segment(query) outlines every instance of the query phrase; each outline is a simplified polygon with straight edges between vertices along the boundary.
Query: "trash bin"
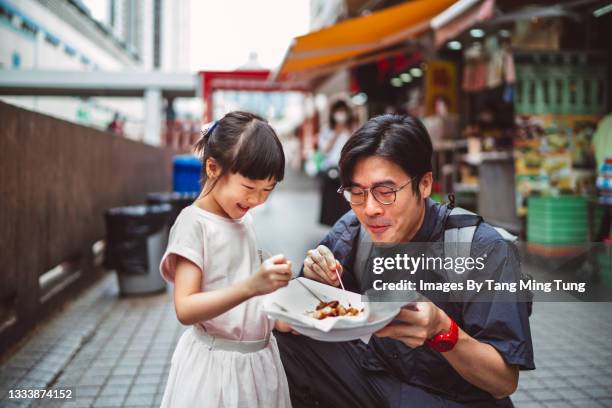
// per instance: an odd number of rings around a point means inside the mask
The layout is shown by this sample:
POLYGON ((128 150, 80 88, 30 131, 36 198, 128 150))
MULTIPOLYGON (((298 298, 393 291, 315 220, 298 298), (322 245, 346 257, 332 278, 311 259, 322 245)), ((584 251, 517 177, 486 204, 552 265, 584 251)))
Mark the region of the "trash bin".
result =
POLYGON ((200 180, 201 179, 202 165, 199 159, 193 155, 181 155, 175 157, 173 163, 173 189, 175 192, 186 193, 199 193, 201 189, 200 180))
POLYGON ((172 211, 172 207, 169 203, 160 205, 143 205, 112 208, 106 211, 105 218, 106 223, 107 239, 105 251, 104 268, 116 270, 118 277, 121 295, 127 295, 151 293, 165 290, 166 284, 159 272, 159 264, 166 248, 168 236, 168 221, 172 211))
POLYGON ((189 193, 169 192, 156 192, 147 194, 146 202, 150 205, 169 204, 173 207, 169 218, 168 225, 172 227, 177 217, 184 208, 192 204, 198 197, 199 193, 193 192, 189 193))

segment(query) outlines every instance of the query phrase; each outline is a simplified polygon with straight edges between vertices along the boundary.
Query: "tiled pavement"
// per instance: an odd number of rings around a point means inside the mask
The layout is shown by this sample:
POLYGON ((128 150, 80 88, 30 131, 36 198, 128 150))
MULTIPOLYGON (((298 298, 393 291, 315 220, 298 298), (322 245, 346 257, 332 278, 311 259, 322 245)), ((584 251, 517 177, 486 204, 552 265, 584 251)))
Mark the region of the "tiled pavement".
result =
MULTIPOLYGON (((41 326, 17 352, 3 361, 0 367, 0 406, 125 407, 148 407, 159 406, 163 392, 175 343, 184 329, 175 318, 170 293, 137 298, 119 298, 115 275, 109 274, 47 323, 41 326), (51 389, 72 388, 76 397, 69 402, 49 399, 33 401, 8 399, 6 394, 10 389, 45 388, 51 389)), ((535 350, 537 370, 521 374, 519 390, 513 395, 516 407, 612 407, 612 350, 609 343, 612 336, 612 303, 541 303, 535 305, 531 321, 535 350)), ((313 226, 318 206, 316 194, 310 192, 281 190, 275 193, 265 207, 255 213, 260 242, 274 253, 279 247, 290 248, 287 254, 296 264, 306 248, 319 239, 326 230, 313 226), (279 212, 283 213, 283 223, 273 223, 279 212)))
MULTIPOLYGON (((36 401, 32 406, 93 407, 146 407, 159 406, 166 380, 173 348, 184 328, 175 319, 170 293, 139 298, 118 299, 116 280, 113 275, 109 275, 87 292, 88 306, 95 308, 109 306, 90 337, 85 340, 69 362, 63 367, 53 359, 40 359, 27 371, 28 361, 37 359, 36 347, 48 340, 52 341, 60 326, 65 337, 78 335, 87 321, 97 318, 90 313, 74 314, 72 308, 85 308, 85 302, 76 303, 38 332, 25 346, 2 366, 3 387, 7 385, 7 373, 24 373, 10 388, 40 387, 47 373, 61 370, 54 381, 47 383, 50 389, 73 388, 76 398, 70 402, 43 400, 36 401)), ((519 389, 513 397, 516 407, 612 407, 612 351, 608 350, 612 331, 612 304, 580 303, 537 303, 531 320, 535 348, 537 370, 522 373, 519 389)), ((25 401, 9 401, 5 399, 0 402, 1 407, 28 406, 25 401)))
MULTIPOLYGON (((45 407, 49 406, 82 407, 159 406, 169 368, 171 356, 182 329, 175 317, 169 293, 137 298, 118 299, 118 288, 115 276, 110 274, 86 292, 87 303, 81 298, 47 325, 37 330, 25 346, 2 365, 2 379, 3 395, 9 389, 33 388, 72 389, 75 397, 70 401, 36 400, 32 405, 29 401, 1 399, 1 407, 22 406, 45 407), (96 325, 91 333, 81 342, 77 352, 66 358, 57 358, 35 361, 40 345, 53 340, 57 332, 56 326, 60 328, 62 343, 71 343, 70 338, 78 338, 82 325, 96 325), (108 309, 96 315, 89 313, 80 314, 79 309, 104 309, 108 309), (22 377, 15 380, 14 373, 23 371, 22 377), (16 371, 15 367, 24 367, 16 371)), ((54 356, 55 349, 51 349, 50 356, 54 356)))

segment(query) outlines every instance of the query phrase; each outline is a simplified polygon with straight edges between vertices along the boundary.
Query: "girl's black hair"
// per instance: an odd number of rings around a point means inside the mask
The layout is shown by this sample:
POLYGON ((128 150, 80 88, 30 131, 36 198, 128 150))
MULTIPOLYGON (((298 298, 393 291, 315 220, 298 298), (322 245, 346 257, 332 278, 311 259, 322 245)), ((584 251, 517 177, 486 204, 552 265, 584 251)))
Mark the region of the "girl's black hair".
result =
MULTIPOLYGON (((227 114, 213 125, 209 127, 195 146, 196 153, 200 155, 202 162, 202 186, 207 182, 206 163, 209 158, 214 159, 221 167, 222 171, 217 180, 229 172, 238 173, 245 177, 255 180, 264 180, 273 177, 277 183, 284 179, 285 158, 282 146, 276 132, 264 119, 259 116, 248 112, 235 111, 227 114)), ((212 190, 216 184, 216 180, 208 191, 212 190)))
POLYGON ((343 186, 351 186, 354 168, 358 160, 365 157, 378 156, 398 165, 410 177, 415 177, 412 183, 412 191, 420 198, 419 184, 425 174, 432 171, 432 160, 433 148, 428 132, 419 120, 409 116, 387 114, 375 117, 369 120, 351 136, 341 151, 341 156, 339 164, 341 181, 343 186))

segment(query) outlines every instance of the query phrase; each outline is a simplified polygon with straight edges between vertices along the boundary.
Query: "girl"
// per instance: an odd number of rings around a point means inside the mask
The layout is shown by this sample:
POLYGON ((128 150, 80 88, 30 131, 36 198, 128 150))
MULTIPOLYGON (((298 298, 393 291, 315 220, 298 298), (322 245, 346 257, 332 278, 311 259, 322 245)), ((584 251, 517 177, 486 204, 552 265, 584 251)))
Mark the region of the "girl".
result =
POLYGON ((274 186, 284 178, 285 157, 279 140, 271 126, 257 115, 243 112, 231 112, 210 127, 196 146, 196 151, 202 156, 204 188, 197 200, 181 212, 171 230, 168 247, 160 265, 162 276, 174 284, 174 300, 177 317, 182 324, 192 326, 180 338, 173 356, 170 372, 161 407, 289 407, 290 403, 288 387, 275 339, 271 334, 273 323, 263 314, 260 296, 287 285, 292 276, 291 263, 280 254, 261 262, 249 210, 265 202, 274 186))

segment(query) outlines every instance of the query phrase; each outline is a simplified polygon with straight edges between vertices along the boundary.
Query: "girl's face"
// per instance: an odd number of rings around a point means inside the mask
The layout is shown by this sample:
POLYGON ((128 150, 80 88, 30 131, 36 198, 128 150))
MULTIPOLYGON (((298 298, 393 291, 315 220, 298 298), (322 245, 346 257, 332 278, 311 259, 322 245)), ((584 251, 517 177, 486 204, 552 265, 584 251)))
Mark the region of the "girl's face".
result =
POLYGON ((237 219, 243 216, 251 209, 265 202, 276 184, 276 180, 273 178, 262 180, 255 180, 245 177, 238 173, 227 173, 221 177, 222 169, 214 160, 209 159, 206 164, 206 169, 208 180, 203 191, 208 191, 216 179, 220 177, 210 192, 201 198, 201 202, 207 210, 221 216, 233 219, 237 219))
POLYGON ((276 182, 274 178, 262 180, 255 180, 245 177, 238 173, 228 173, 221 178, 211 193, 211 194, 223 212, 221 215, 234 219, 240 218, 246 214, 250 209, 258 206, 264 203, 273 189, 275 188, 276 182))

